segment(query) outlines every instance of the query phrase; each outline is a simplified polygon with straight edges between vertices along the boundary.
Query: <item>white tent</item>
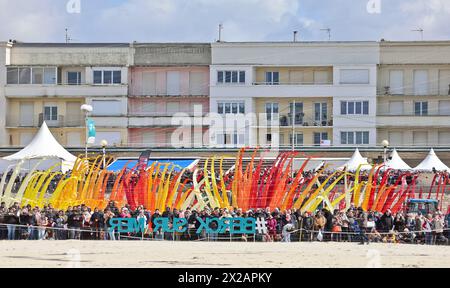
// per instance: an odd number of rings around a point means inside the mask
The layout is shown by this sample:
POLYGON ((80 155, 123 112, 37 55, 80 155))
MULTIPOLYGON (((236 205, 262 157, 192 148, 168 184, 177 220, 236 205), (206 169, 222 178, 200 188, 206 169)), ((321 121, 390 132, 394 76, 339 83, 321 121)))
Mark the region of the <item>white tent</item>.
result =
POLYGON ((367 162, 367 158, 362 157, 362 156, 359 151, 359 149, 356 149, 354 153, 350 159, 342 166, 337 169, 342 170, 344 169, 345 167, 347 171, 356 171, 361 165, 361 170, 369 170, 373 167, 367 162))
POLYGON ((406 163, 402 160, 398 153, 396 149, 394 149, 391 155, 391 159, 389 160, 385 163, 385 167, 388 168, 396 170, 412 170, 412 168, 406 163))
MULTIPOLYGON (((70 153, 59 144, 52 134, 48 128, 47 124, 44 122, 40 129, 31 142, 24 148, 18 152, 12 155, 3 158, 4 160, 13 161, 19 161, 24 159, 29 161, 34 160, 46 160, 51 159, 55 160, 62 161, 62 165, 61 169, 65 171, 72 168, 75 161, 76 157, 70 153)), ((37 168, 41 170, 41 167, 37 168)))
POLYGON ((434 149, 431 149, 429 153, 425 159, 416 167, 415 166, 414 170, 419 171, 429 171, 431 172, 434 168, 438 171, 450 171, 450 168, 443 163, 434 152, 434 149))

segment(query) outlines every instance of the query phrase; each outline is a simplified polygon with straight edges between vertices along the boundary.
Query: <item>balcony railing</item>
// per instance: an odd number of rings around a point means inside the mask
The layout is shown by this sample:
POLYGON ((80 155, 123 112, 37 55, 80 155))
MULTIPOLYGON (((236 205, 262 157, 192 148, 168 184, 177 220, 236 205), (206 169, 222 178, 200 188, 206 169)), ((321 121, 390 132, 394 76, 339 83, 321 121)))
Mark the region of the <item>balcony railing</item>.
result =
POLYGON ((289 127, 295 125, 295 126, 314 127, 324 127, 333 126, 333 121, 331 120, 315 120, 311 118, 307 118, 303 116, 297 116, 294 123, 294 118, 290 115, 281 115, 280 118, 280 126, 283 127, 289 127))
MULTIPOLYGON (((73 117, 68 118, 62 115, 58 115, 56 120, 45 120, 46 124, 50 127, 84 127, 84 119, 80 116, 79 118, 73 117)), ((27 119, 28 120, 22 120, 11 117, 7 119, 6 126, 13 128, 38 128, 42 125, 44 121, 44 116, 41 112, 38 117, 37 122, 35 119, 31 120, 27 119)))
POLYGON ((280 85, 278 86, 285 85, 289 85, 293 86, 298 85, 296 86, 306 85, 310 85, 308 86, 315 85, 333 85, 333 81, 315 82, 310 82, 305 81, 301 82, 253 82, 252 85, 262 85, 275 86, 280 85))
POLYGON ((128 116, 131 117, 171 117, 178 113, 181 114, 185 114, 189 116, 204 116, 209 112, 203 111, 199 113, 196 111, 188 110, 190 111, 186 111, 164 112, 129 112, 128 116))

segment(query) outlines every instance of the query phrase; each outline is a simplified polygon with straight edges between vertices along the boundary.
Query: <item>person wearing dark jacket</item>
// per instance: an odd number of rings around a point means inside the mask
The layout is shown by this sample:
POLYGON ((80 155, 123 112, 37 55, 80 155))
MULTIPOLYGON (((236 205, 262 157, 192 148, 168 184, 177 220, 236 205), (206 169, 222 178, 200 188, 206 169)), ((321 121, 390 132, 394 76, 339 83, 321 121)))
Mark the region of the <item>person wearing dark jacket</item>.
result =
POLYGON ((15 240, 16 225, 19 225, 19 218, 15 209, 16 208, 10 208, 8 213, 5 215, 4 220, 5 223, 7 227, 8 235, 8 240, 15 240))
POLYGON ((333 226, 333 216, 331 212, 327 209, 322 209, 322 210, 324 218, 325 216, 326 222, 324 229, 325 231, 326 232, 324 236, 324 240, 327 241, 331 240, 331 233, 333 226))
POLYGON ((380 220, 381 224, 382 232, 384 232, 384 233, 388 232, 393 229, 394 223, 394 219, 392 215, 390 210, 387 210, 383 215, 380 220))

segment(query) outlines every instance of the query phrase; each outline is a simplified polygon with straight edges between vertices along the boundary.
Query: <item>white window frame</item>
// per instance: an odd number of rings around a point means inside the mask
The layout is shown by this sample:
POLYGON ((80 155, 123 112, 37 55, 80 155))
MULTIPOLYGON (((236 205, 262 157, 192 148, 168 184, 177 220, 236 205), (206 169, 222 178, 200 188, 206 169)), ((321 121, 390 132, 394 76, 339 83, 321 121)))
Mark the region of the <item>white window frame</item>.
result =
POLYGON ((123 81, 122 69, 114 68, 94 68, 92 71, 92 79, 93 85, 122 85, 123 81), (111 83, 105 83, 105 72, 111 72, 111 83), (114 72, 120 72, 120 83, 114 83, 114 72), (95 83, 95 73, 97 72, 101 72, 101 83, 95 83))
POLYGON ((225 101, 221 101, 217 102, 217 110, 218 114, 222 115, 233 114, 235 115, 240 114, 245 114, 245 102, 243 101, 229 101, 231 102, 225 101), (237 113, 233 113, 234 106, 235 107, 237 107, 237 113), (227 107, 229 107, 230 112, 226 113, 227 107), (220 104, 223 108, 221 113, 220 104), (242 110, 241 108, 243 108, 243 112, 242 110))
POLYGON ((341 105, 340 106, 341 111, 340 112, 341 115, 369 115, 370 113, 370 102, 368 101, 363 100, 361 101, 356 101, 348 100, 350 101, 344 100, 346 101, 340 101, 341 105), (358 104, 359 104, 361 108, 361 112, 360 113, 356 113, 358 104), (364 104, 367 103, 367 113, 364 113, 364 104), (353 113, 349 113, 350 107, 353 106, 353 113), (345 112, 342 111, 343 105, 345 102, 345 112), (352 103, 351 105, 349 104, 352 103))
MULTIPOLYGON (((11 67, 7 67, 7 72, 9 68, 10 69, 17 69, 17 83, 8 83, 8 79, 6 79, 7 83, 7 85, 57 85, 58 81, 58 78, 57 67, 51 67, 53 66, 48 67, 42 66, 9 66, 11 67), (26 68, 30 69, 30 76, 29 83, 20 83, 20 69, 28 69, 26 68), (34 83, 33 78, 33 69, 42 69, 42 83, 34 83), (45 74, 46 70, 51 70, 49 69, 54 69, 54 79, 53 83, 45 83, 45 74)), ((7 73, 8 76, 8 72, 7 73)))
POLYGON ((245 84, 246 78, 246 71, 244 70, 217 70, 217 84, 220 85, 241 85, 245 84), (233 73, 236 73, 237 75, 236 82, 233 82, 233 73), (226 73, 230 73, 230 80, 228 83, 227 80, 226 73), (218 81, 220 80, 219 73, 222 73, 222 81, 218 81), (242 72, 244 76, 242 78, 242 72))
POLYGON ((368 131, 341 131, 341 145, 369 145, 370 143, 370 132, 368 131), (361 135, 361 139, 360 143, 358 143, 357 139, 359 133, 361 135), (345 134, 345 138, 344 139, 343 134, 345 134), (349 141, 350 138, 353 140, 349 141), (365 140, 365 137, 367 141, 363 141, 365 140), (352 136, 350 137, 349 136, 350 134, 352 136), (366 135, 367 137, 364 136, 366 135))

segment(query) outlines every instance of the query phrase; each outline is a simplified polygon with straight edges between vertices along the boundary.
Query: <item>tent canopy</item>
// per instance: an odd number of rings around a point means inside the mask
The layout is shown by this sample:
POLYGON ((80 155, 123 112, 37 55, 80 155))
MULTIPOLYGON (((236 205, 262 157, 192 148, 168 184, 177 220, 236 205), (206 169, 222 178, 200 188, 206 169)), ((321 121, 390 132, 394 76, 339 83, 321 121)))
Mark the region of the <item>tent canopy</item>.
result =
POLYGON ((394 149, 391 155, 391 159, 389 160, 385 163, 385 167, 388 168, 396 170, 411 170, 412 168, 406 163, 402 160, 398 153, 396 149, 394 149))
POLYGON ((438 157, 435 152, 432 148, 427 156, 418 166, 414 168, 414 170, 419 171, 428 171, 432 172, 433 168, 437 170, 438 171, 450 171, 449 167, 444 164, 438 157))
POLYGON ((342 169, 346 168, 346 170, 350 171, 354 171, 358 169, 361 165, 361 170, 370 170, 372 166, 367 162, 367 158, 362 157, 362 156, 357 148, 352 156, 343 166, 339 167, 339 169, 342 169))
POLYGON ((44 122, 40 129, 31 142, 24 148, 20 151, 12 155, 2 158, 10 161, 18 161, 24 159, 49 158, 58 158, 64 161, 71 162, 75 162, 76 157, 63 148, 54 137, 48 128, 47 124, 44 122))

